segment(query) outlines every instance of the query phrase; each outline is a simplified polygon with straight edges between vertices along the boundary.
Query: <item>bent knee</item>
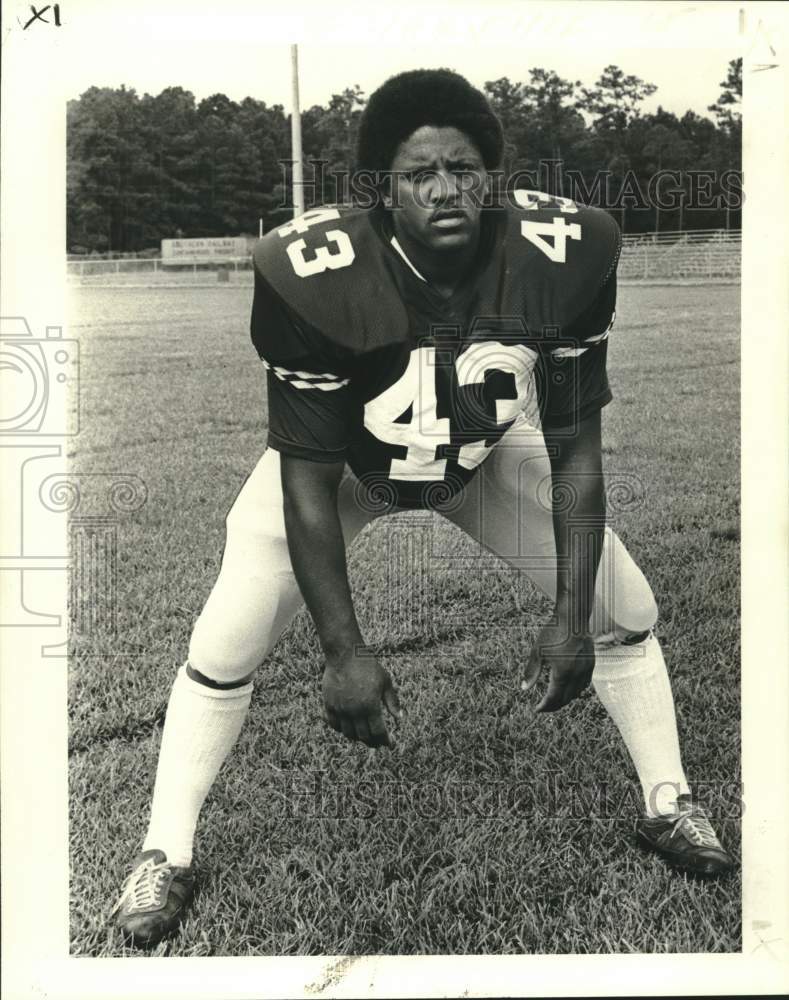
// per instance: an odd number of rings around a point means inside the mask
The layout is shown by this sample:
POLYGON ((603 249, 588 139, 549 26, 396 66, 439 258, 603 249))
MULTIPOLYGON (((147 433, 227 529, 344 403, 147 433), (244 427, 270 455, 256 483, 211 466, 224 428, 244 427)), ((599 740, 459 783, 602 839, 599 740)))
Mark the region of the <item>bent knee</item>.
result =
POLYGON ((214 632, 203 626, 198 618, 189 644, 188 661, 193 668, 209 680, 219 685, 236 684, 251 678, 262 661, 261 651, 225 632, 214 632))
POLYGON ((647 586, 643 592, 628 596, 617 602, 612 614, 605 615, 603 620, 595 623, 595 640, 602 643, 612 642, 632 645, 643 641, 650 635, 658 617, 658 608, 651 589, 647 586))
POLYGON ((596 583, 595 635, 616 633, 619 642, 630 636, 639 635, 652 629, 658 617, 658 609, 656 601, 648 581, 619 538, 611 529, 607 528, 603 555, 596 583))
POLYGON ((248 561, 247 555, 240 551, 237 559, 227 552, 219 576, 193 629, 189 646, 189 661, 194 668, 212 680, 222 683, 237 682, 255 671, 268 654, 281 633, 296 613, 302 602, 299 588, 289 563, 278 568, 270 563, 266 572, 248 561))
POLYGON ((658 608, 651 588, 647 585, 641 592, 626 599, 624 605, 614 617, 614 626, 618 632, 625 632, 631 635, 650 631, 657 621, 658 613, 658 608))

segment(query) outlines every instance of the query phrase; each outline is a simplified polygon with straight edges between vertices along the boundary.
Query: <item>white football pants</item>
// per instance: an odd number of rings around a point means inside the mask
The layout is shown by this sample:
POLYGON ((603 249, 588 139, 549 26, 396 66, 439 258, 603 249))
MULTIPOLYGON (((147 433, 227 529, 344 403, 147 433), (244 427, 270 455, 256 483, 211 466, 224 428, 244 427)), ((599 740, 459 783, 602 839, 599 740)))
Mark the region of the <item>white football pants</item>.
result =
MULTIPOLYGON (((253 674, 302 605, 300 591, 291 567, 284 523, 279 453, 268 448, 245 483, 227 517, 227 535, 220 573, 192 633, 188 660, 194 669, 220 683, 233 683, 253 674)), ((542 434, 522 420, 503 436, 465 491, 459 505, 445 515, 488 550, 525 574, 551 599, 555 595, 556 557, 550 496, 551 469, 542 434)), ((658 613, 650 586, 615 533, 606 528, 604 548, 597 579, 592 629, 598 641, 615 642, 651 629, 658 613)), ((348 469, 339 490, 338 509, 347 546, 377 515, 358 506, 355 495, 357 481, 348 469)))

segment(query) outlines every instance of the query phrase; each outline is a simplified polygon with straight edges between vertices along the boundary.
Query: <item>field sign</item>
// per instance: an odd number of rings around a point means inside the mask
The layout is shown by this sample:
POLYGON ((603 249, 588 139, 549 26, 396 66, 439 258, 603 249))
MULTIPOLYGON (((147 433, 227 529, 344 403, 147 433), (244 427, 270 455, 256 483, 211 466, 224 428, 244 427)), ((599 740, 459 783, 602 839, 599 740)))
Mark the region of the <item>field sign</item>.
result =
POLYGON ((161 255, 163 264, 206 263, 217 263, 247 256, 247 241, 245 237, 209 237, 207 238, 175 239, 165 239, 161 241, 161 255))

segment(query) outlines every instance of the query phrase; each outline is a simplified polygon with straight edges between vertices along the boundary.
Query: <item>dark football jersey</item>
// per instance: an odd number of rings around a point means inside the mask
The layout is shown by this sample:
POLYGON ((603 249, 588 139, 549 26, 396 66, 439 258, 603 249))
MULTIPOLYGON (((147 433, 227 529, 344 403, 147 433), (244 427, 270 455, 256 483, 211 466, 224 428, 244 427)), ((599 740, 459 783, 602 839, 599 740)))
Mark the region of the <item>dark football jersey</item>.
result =
POLYGON ((385 211, 342 208, 317 208, 265 235, 254 252, 255 286, 251 328, 253 342, 268 370, 269 446, 290 455, 317 461, 347 460, 356 476, 378 497, 404 508, 439 507, 462 489, 509 427, 532 402, 544 427, 568 429, 611 400, 606 374, 606 340, 614 315, 620 236, 615 222, 605 212, 533 192, 518 191, 513 205, 484 210, 477 264, 460 289, 446 299, 417 273, 392 235, 385 211))

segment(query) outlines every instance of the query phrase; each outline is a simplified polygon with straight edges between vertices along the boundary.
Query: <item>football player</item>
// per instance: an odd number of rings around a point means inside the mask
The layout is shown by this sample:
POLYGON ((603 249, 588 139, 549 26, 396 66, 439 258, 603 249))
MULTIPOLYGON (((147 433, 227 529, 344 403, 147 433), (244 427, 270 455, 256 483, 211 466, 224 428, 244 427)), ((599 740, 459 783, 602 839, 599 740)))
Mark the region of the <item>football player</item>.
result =
POLYGON ((365 525, 391 511, 435 509, 535 583, 556 602, 553 622, 541 629, 525 671, 527 688, 544 667, 550 680, 537 711, 557 711, 591 683, 624 739, 644 792, 645 812, 635 823, 639 843, 685 871, 717 876, 734 865, 688 787, 680 756, 672 694, 659 641, 652 631, 658 613, 650 587, 617 536, 606 526, 599 412, 612 398, 606 376, 607 340, 614 316, 620 233, 607 213, 531 192, 494 199, 490 174, 500 163, 503 141, 500 124, 483 95, 461 77, 443 69, 398 74, 371 96, 360 126, 358 166, 377 175, 380 201, 371 208, 326 207, 312 210, 264 236, 256 248, 252 338, 267 370, 269 423, 267 449, 241 490, 227 517, 227 536, 220 574, 193 631, 187 659, 175 678, 164 725, 149 830, 114 912, 126 938, 150 946, 178 925, 192 896, 191 850, 199 811, 247 716, 255 672, 304 601, 312 616, 325 658, 322 693, 327 723, 346 738, 375 747, 390 746, 389 722, 401 715, 393 679, 365 643, 355 615, 346 570, 346 548, 365 525))

